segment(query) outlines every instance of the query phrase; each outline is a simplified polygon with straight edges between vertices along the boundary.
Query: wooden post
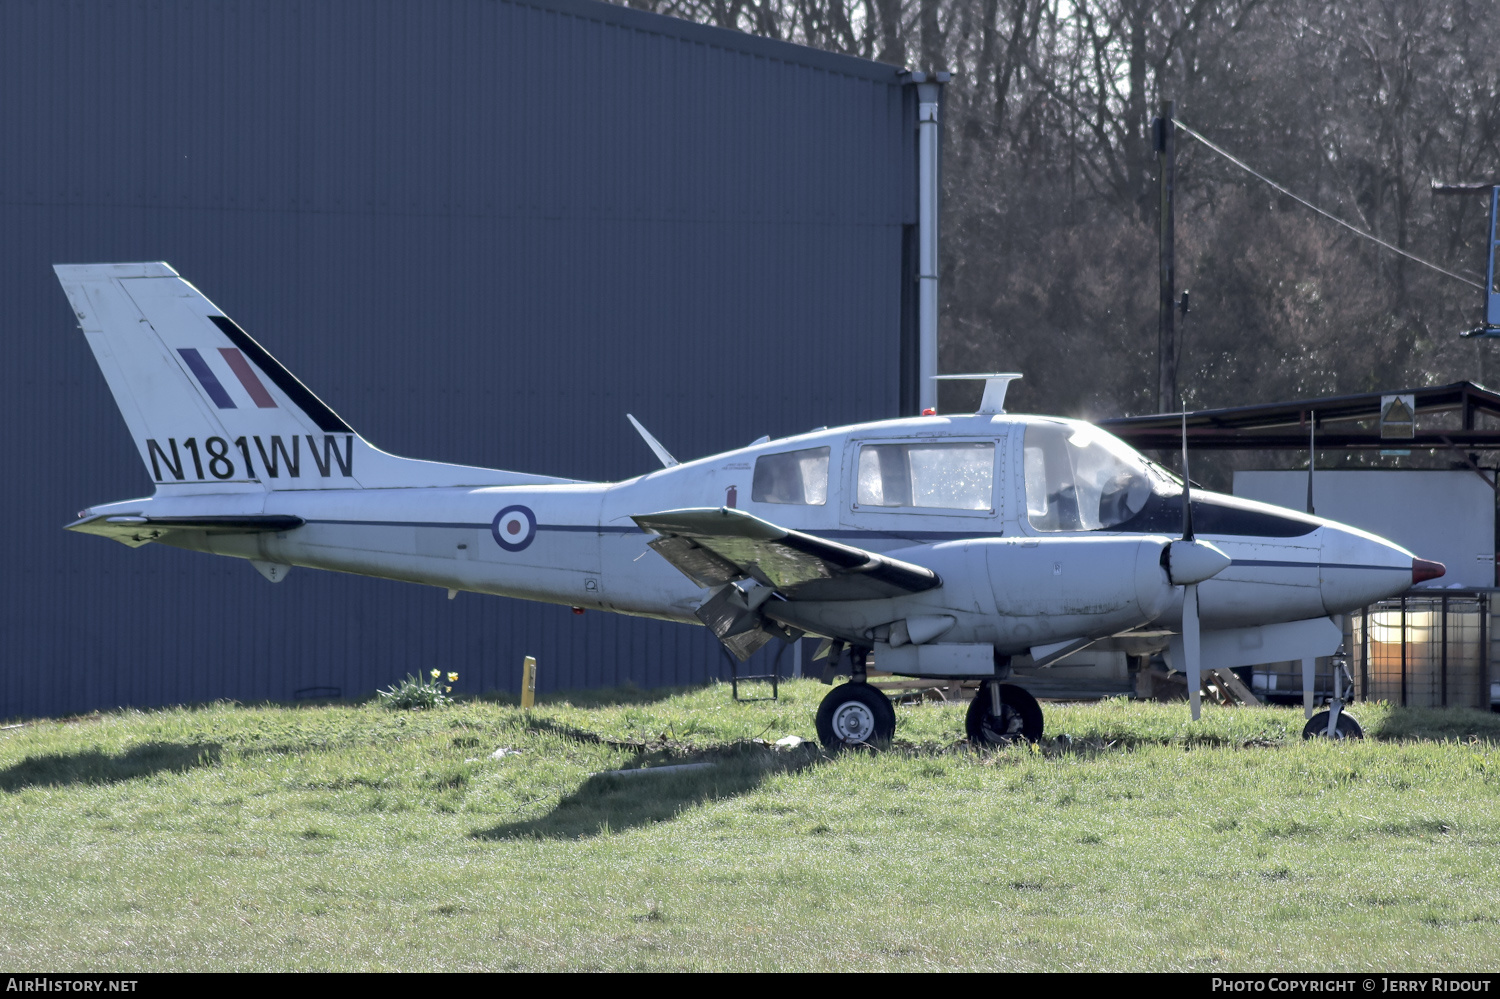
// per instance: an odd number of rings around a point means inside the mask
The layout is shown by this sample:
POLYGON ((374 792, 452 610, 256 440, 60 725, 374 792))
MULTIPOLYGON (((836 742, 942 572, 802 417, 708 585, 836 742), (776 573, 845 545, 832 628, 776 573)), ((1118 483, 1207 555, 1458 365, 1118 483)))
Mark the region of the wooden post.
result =
POLYGON ((524 659, 521 698, 521 706, 528 709, 534 707, 536 672, 536 658, 528 655, 524 659))

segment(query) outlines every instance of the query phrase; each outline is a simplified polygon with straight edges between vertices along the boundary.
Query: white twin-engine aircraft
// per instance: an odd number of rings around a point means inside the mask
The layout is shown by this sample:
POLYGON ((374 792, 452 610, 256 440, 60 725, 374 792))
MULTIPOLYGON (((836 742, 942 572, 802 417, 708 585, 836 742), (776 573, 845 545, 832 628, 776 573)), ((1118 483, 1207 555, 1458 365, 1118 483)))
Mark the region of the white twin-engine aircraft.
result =
POLYGON ((631 418, 664 468, 620 483, 584 482, 394 457, 369 445, 270 354, 165 263, 57 265, 57 274, 157 488, 154 496, 84 509, 68 528, 139 546, 150 542, 247 559, 272 582, 297 565, 704 625, 741 661, 770 640, 820 635, 835 662, 848 649, 853 681, 835 686, 818 708, 817 733, 828 748, 887 741, 897 721, 888 698, 866 683, 867 662, 897 675, 986 681, 968 716, 968 735, 978 743, 1040 738, 1043 718, 1034 697, 1006 680, 1014 663, 1045 667, 1096 643, 1140 653, 1162 649, 1187 678, 1197 719, 1200 656, 1221 667, 1332 655, 1342 640, 1333 616, 1396 594, 1444 569, 1369 533, 1289 510, 1200 491, 1185 499, 1183 483, 1090 423, 1003 413, 1007 376, 989 376, 979 413, 889 420, 803 434, 680 463, 631 418))

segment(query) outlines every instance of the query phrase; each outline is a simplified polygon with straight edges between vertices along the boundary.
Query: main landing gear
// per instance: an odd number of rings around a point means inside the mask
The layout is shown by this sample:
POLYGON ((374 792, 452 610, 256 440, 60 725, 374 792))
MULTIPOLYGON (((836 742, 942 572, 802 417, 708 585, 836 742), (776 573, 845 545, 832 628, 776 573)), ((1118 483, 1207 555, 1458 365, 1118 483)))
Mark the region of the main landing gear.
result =
POLYGON ((894 735, 896 720, 894 709, 885 694, 864 682, 850 682, 836 686, 821 703, 815 720, 819 739, 825 748, 833 751, 862 746, 887 746, 894 735))
MULTIPOLYGON (((893 738, 896 721, 894 708, 885 694, 868 684, 866 673, 867 651, 852 649, 853 665, 850 682, 836 686, 825 696, 818 709, 816 723, 819 740, 826 749, 833 751, 864 746, 881 747, 888 745, 893 738)), ((1042 737, 1043 711, 1034 697, 1021 687, 988 679, 977 692, 967 712, 966 729, 970 743, 977 748, 1006 745, 1021 741, 1036 742, 1042 737)))
POLYGON ((1021 687, 992 680, 985 682, 977 692, 969 708, 966 719, 966 730, 971 744, 976 748, 1009 744, 1023 740, 1034 743, 1040 739, 1043 729, 1043 715, 1041 707, 1033 696, 1021 687))
POLYGON ((893 737, 896 721, 895 711, 886 695, 867 683, 866 668, 867 654, 866 650, 852 649, 853 667, 850 682, 834 687, 821 702, 816 717, 816 727, 820 742, 827 750, 834 751, 862 746, 881 747, 888 745, 893 737))

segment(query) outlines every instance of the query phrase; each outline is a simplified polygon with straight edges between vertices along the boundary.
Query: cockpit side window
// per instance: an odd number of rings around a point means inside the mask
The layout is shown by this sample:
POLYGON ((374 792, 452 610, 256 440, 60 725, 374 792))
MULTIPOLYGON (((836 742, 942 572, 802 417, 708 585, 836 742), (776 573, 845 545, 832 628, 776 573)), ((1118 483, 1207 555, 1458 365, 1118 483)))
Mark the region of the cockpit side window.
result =
POLYGON ((913 444, 866 444, 859 449, 856 501, 860 507, 906 507, 990 511, 993 506, 994 442, 924 442, 913 444))
POLYGON ((1049 532, 1105 529, 1126 522, 1143 508, 1152 493, 1152 481, 1142 458, 1115 437, 1086 425, 1040 422, 1027 424, 1024 447, 1024 471, 1028 518, 1033 529, 1049 532))
POLYGON ((752 501, 762 503, 810 505, 823 505, 827 503, 830 447, 823 447, 765 455, 757 458, 752 481, 752 501))

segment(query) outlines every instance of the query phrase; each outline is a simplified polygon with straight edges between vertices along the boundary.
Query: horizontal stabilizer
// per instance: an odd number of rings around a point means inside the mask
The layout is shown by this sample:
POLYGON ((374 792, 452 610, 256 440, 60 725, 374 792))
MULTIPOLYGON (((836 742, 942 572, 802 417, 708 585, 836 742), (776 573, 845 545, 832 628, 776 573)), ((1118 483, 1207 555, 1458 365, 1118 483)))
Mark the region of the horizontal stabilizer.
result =
POLYGON ((643 530, 663 536, 649 545, 692 580, 705 588, 750 577, 792 600, 847 600, 878 599, 929 590, 942 584, 940 578, 930 569, 778 526, 734 508, 693 508, 632 517, 643 530))
POLYGON ((288 515, 212 515, 172 517, 168 518, 124 515, 104 515, 85 518, 68 525, 67 529, 114 539, 132 547, 140 547, 173 532, 190 531, 214 534, 244 534, 286 532, 302 526, 306 522, 301 518, 288 515))

